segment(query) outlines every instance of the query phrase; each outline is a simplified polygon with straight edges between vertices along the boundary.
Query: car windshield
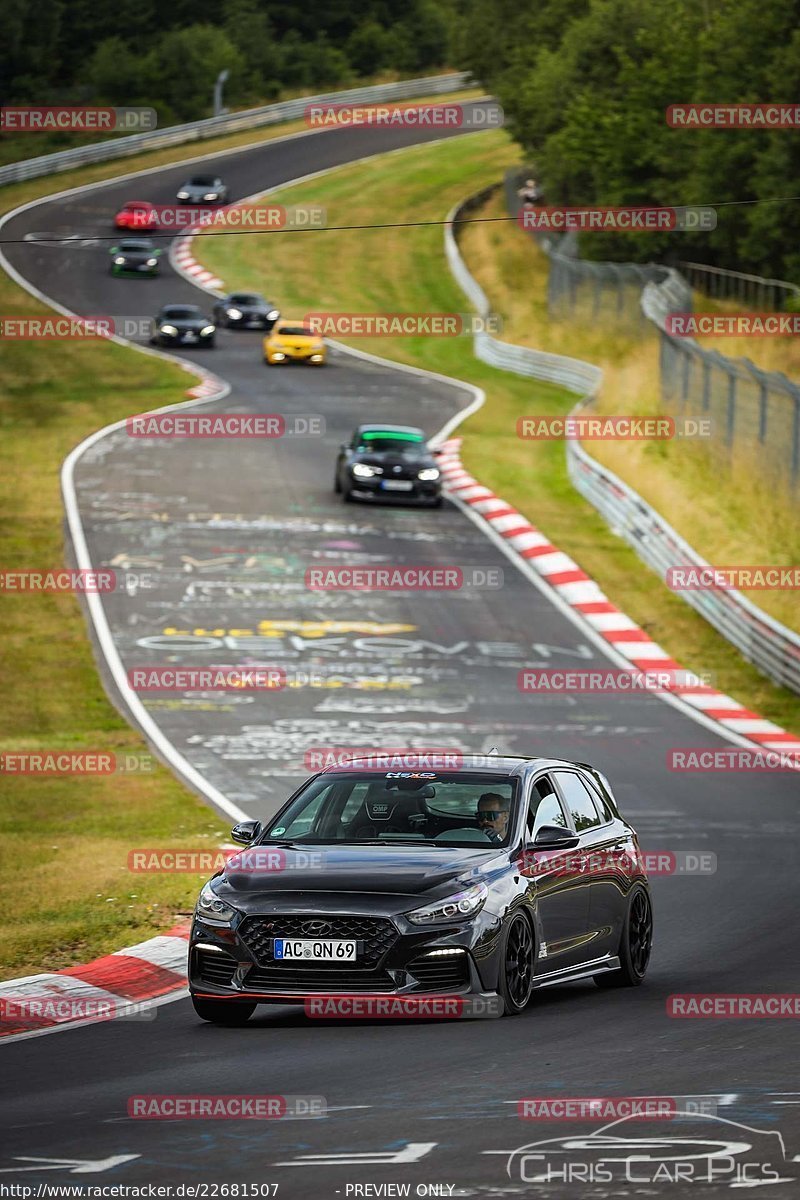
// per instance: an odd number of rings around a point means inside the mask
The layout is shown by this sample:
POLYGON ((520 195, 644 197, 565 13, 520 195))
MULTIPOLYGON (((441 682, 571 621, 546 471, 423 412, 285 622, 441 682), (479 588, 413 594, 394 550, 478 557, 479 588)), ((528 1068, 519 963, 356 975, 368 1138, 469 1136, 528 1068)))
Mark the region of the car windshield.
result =
POLYGON ((341 769, 314 778, 258 839, 263 842, 354 843, 362 844, 411 843, 435 847, 507 845, 512 830, 517 781, 507 775, 458 772, 376 772, 341 769))
POLYGON ((378 453, 387 452, 400 452, 413 455, 418 455, 426 452, 426 445, 422 434, 408 433, 396 431, 366 431, 357 435, 356 449, 378 453))
POLYGON ((234 294, 228 297, 229 303, 248 306, 261 305, 265 303, 261 296, 253 294, 234 294))
POLYGON ((203 316, 201 312, 198 308, 186 306, 187 307, 179 307, 176 306, 163 309, 161 314, 162 318, 171 320, 192 319, 203 316))
POLYGON ((139 201, 134 201, 128 202, 123 206, 123 210, 132 210, 136 211, 149 209, 150 205, 149 202, 139 201))
POLYGON ((214 177, 206 176, 195 176, 190 179, 189 183, 193 186, 212 186, 218 182, 214 177))
POLYGON ((119 244, 122 251, 148 251, 153 249, 154 245, 151 241, 143 240, 125 240, 119 244))
POLYGON ((278 327, 277 334, 282 335, 312 337, 317 336, 311 328, 300 326, 290 326, 287 325, 278 327))

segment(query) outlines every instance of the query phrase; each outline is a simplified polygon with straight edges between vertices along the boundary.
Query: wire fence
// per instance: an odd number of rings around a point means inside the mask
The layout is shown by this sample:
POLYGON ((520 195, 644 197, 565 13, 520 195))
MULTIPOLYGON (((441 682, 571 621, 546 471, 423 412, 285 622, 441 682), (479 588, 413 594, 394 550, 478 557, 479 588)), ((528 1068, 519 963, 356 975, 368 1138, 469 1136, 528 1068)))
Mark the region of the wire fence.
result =
MULTIPOLYGON (((701 346, 693 337, 673 337, 665 328, 669 314, 695 312, 694 288, 712 299, 736 302, 742 310, 781 311, 800 299, 800 289, 792 283, 695 263, 680 263, 682 271, 656 264, 592 262, 578 257, 577 239, 571 234, 558 235, 538 233, 532 234, 549 258, 548 309, 551 317, 592 322, 607 317, 627 332, 644 332, 655 325, 659 335, 659 369, 661 404, 670 416, 702 418, 710 430, 706 443, 713 456, 730 465, 736 460, 753 467, 780 487, 796 488, 800 474, 800 386, 780 372, 762 370, 746 357, 733 358, 701 346)), ((518 190, 528 171, 507 171, 504 182, 507 211, 517 217, 523 205, 518 190)))
MULTIPOLYGON (((647 565, 665 581, 669 567, 685 566, 704 568, 710 566, 654 508, 609 469, 598 462, 577 439, 566 440, 568 474, 577 490, 599 511, 617 535, 625 539, 647 565)), ((772 680, 800 695, 800 636, 764 612, 735 589, 682 590, 679 595, 772 680)), ((585 362, 500 341, 481 330, 474 335, 474 353, 482 361, 515 374, 555 382, 582 398, 572 413, 591 407, 602 382, 602 369, 585 362)), ((459 224, 494 191, 487 189, 455 206, 448 216, 445 228, 445 251, 452 274, 480 315, 489 314, 490 302, 462 258, 456 238, 459 224)), ((650 285, 661 294, 665 285, 650 285)), ((665 286, 677 286, 674 277, 665 286)))

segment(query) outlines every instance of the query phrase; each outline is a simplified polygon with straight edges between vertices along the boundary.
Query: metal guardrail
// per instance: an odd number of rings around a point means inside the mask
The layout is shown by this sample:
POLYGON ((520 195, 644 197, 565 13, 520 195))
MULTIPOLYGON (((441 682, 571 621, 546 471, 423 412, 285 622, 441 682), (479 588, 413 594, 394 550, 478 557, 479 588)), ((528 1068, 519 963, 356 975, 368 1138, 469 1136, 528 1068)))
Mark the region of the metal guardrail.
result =
POLYGON ((681 261, 678 265, 693 287, 714 299, 734 299, 755 310, 780 310, 788 300, 800 298, 800 287, 784 280, 773 279, 698 263, 681 261))
MULTIPOLYGON (((686 278, 680 271, 657 264, 595 262, 578 258, 575 237, 537 234, 537 240, 549 259, 548 308, 550 315, 595 321, 602 315, 636 330, 649 320, 657 327, 660 339, 659 366, 661 397, 665 410, 676 416, 710 418, 709 449, 726 464, 735 457, 762 472, 769 469, 774 485, 790 490, 800 484, 800 386, 780 372, 762 370, 745 357, 730 357, 704 347, 693 338, 672 336, 665 327, 668 314, 694 311, 693 282, 711 288, 715 297, 739 300, 743 307, 750 303, 775 306, 800 296, 800 289, 791 283, 694 263, 681 264, 691 278, 686 278)), ((520 210, 519 182, 526 172, 514 168, 506 173, 504 184, 507 211, 514 216, 520 210)))
POLYGON ((90 144, 6 165, 0 169, 0 186, 69 170, 81 166, 125 157, 142 152, 262 126, 284 122, 301 117, 308 105, 318 103, 350 103, 399 100, 425 95, 438 95, 462 89, 470 84, 471 78, 467 71, 301 97, 239 112, 90 144))
MULTIPOLYGON (((566 441, 568 474, 575 487, 601 514, 614 531, 633 547, 641 559, 665 582, 668 567, 710 567, 708 563, 644 499, 617 476, 592 458, 577 440, 566 441)), ((676 592, 770 679, 800 695, 800 636, 758 608, 735 589, 676 592)), ((579 360, 504 343, 486 333, 476 333, 474 343, 476 358, 513 373, 557 383, 582 397, 573 412, 592 406, 602 379, 602 369, 579 360)), ((490 312, 489 300, 469 271, 457 246, 456 236, 459 220, 485 200, 492 188, 459 204, 448 215, 445 230, 445 253, 454 277, 482 317, 490 312)), ((680 274, 674 271, 663 282, 668 286, 682 286, 680 274)))

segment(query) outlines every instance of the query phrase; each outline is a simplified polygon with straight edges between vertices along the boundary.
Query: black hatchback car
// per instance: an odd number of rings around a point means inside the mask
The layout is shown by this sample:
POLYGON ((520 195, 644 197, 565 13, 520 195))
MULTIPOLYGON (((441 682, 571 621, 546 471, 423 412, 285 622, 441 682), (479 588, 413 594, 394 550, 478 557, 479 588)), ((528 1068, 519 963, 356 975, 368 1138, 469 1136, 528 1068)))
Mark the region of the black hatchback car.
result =
POLYGON ((152 324, 150 342, 155 345, 168 346, 204 347, 209 348, 214 345, 215 326, 199 307, 190 305, 167 305, 162 307, 152 324))
POLYGON ((229 328, 255 328, 270 331, 280 315, 279 310, 261 295, 253 293, 232 293, 218 300, 213 307, 213 316, 217 326, 229 328))
POLYGON ((110 252, 111 260, 110 268, 113 275, 128 274, 137 274, 149 276, 155 276, 158 272, 162 250, 156 246, 152 239, 146 238, 127 238, 120 241, 118 245, 113 247, 110 252))
POLYGON ((204 1020, 227 1025, 244 1023, 259 1004, 304 1005, 325 998, 364 996, 501 998, 505 1013, 521 1013, 536 988, 591 977, 602 987, 636 986, 645 978, 652 942, 652 904, 635 831, 621 816, 606 778, 588 765, 559 760, 473 756, 446 770, 387 770, 356 760, 345 767, 331 767, 311 777, 266 825, 251 820, 234 827, 232 837, 249 848, 234 855, 200 892, 190 936, 189 983, 195 1010, 204 1020))
POLYGON ((334 491, 348 501, 359 499, 411 501, 437 507, 442 504, 442 485, 440 469, 421 429, 397 425, 362 424, 357 427, 350 442, 341 446, 335 469, 334 491))

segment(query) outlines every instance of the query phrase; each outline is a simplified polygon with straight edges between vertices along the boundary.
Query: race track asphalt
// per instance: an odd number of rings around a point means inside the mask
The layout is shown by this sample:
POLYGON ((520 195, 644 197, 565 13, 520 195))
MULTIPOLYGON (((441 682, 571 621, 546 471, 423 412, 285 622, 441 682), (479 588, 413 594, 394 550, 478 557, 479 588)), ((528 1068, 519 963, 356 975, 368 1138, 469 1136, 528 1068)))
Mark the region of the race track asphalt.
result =
MULTIPOLYGON (((796 775, 677 774, 666 767, 669 748, 728 744, 656 696, 521 695, 515 686, 519 668, 608 665, 602 650, 540 591, 453 504, 436 511, 344 504, 331 489, 336 447, 360 420, 401 420, 434 433, 471 399, 467 390, 333 352, 325 369, 265 369, 258 334, 222 331, 216 349, 193 357, 231 385, 230 395, 200 411, 323 416, 325 435, 261 441, 141 441, 121 431, 99 440, 75 469, 78 500, 93 562, 127 571, 131 585, 103 602, 124 665, 280 665, 294 685, 269 694, 145 696, 147 707, 175 747, 224 794, 255 818, 272 813, 307 772, 308 755, 322 747, 430 745, 587 759, 607 772, 646 849, 709 851, 718 859, 715 874, 653 879, 657 937, 647 986, 630 992, 599 992, 590 981, 539 993, 521 1018, 478 1022, 311 1021, 289 1009, 266 1010, 242 1030, 215 1029, 196 1020, 187 1000, 159 1006, 150 1021, 120 1021, 5 1045, 0 1174, 6 1183, 277 1183, 279 1198, 355 1196, 354 1184, 454 1185, 456 1194, 643 1195, 632 1182, 524 1184, 501 1153, 543 1138, 592 1133, 597 1123, 532 1123, 516 1116, 520 1096, 710 1096, 724 1119, 783 1134, 789 1157, 800 1153, 797 1022, 673 1020, 664 1006, 672 993, 790 993, 797 987, 798 788, 796 775), (145 1093, 278 1093, 326 1098, 328 1117, 302 1121, 140 1121, 127 1117, 128 1097, 145 1093), (494 572, 502 587, 407 593, 315 592, 304 586, 308 566, 435 564, 494 572), (73 1159, 135 1158, 84 1177, 21 1158, 73 1159), (302 1155, 342 1155, 334 1164, 308 1162, 302 1155)), ((167 301, 208 302, 166 263, 157 281, 116 280, 107 273, 107 248, 91 240, 110 233, 109 214, 131 194, 168 202, 187 169, 181 166, 29 208, 3 226, 3 243, 36 231, 79 233, 88 244, 71 252, 31 242, 3 246, 7 259, 32 284, 76 313, 143 316, 167 301)), ((226 177, 235 199, 329 166, 420 140, 420 135, 344 130, 260 145, 206 163, 226 177)), ((633 1126, 633 1137, 689 1138, 725 1140, 733 1128, 700 1119, 633 1126)), ((650 1182, 650 1193, 691 1194, 688 1184, 650 1182)), ((721 1171, 704 1195, 727 1190, 734 1176, 721 1171)), ((738 1132, 761 1156, 759 1134, 738 1132)), ((788 1196, 797 1182, 773 1185, 788 1196)))

